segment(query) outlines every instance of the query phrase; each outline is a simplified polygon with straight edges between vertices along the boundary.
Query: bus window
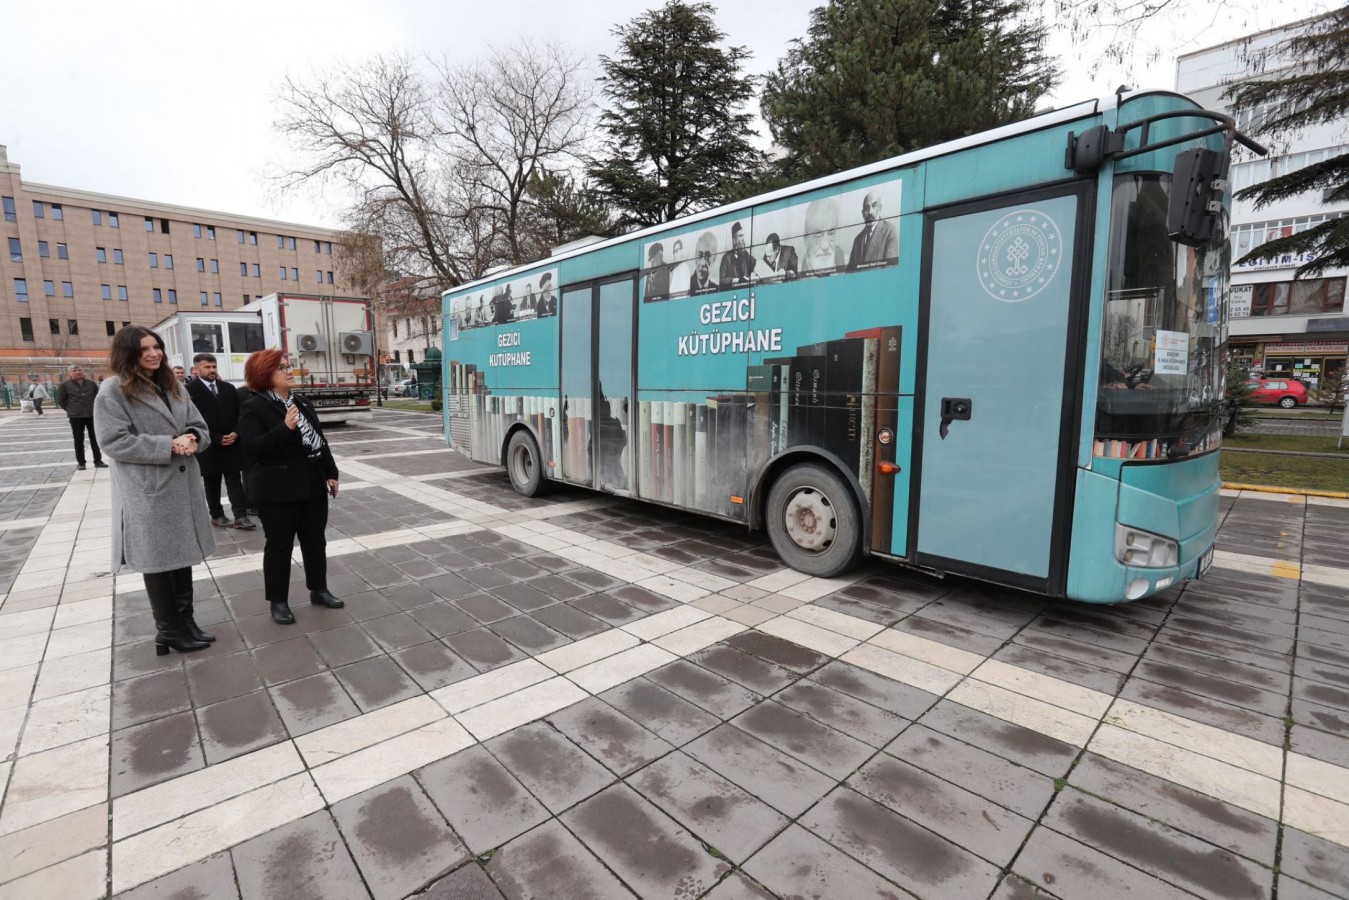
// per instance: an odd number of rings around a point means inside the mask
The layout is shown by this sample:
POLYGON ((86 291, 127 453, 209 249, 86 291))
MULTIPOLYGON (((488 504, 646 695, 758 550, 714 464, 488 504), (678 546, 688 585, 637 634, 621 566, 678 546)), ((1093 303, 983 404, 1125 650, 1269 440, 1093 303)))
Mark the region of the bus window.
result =
POLYGON ((1224 330, 1222 297, 1226 294, 1229 256, 1225 219, 1207 247, 1186 247, 1170 241, 1165 228, 1170 177, 1162 174, 1133 174, 1117 177, 1113 196, 1108 281, 1104 310, 1097 413, 1095 455, 1135 459, 1177 458, 1216 449, 1219 438, 1215 431, 1222 394, 1224 330))
POLYGON ((260 322, 233 322, 228 324, 231 353, 251 353, 264 349, 263 330, 260 322))

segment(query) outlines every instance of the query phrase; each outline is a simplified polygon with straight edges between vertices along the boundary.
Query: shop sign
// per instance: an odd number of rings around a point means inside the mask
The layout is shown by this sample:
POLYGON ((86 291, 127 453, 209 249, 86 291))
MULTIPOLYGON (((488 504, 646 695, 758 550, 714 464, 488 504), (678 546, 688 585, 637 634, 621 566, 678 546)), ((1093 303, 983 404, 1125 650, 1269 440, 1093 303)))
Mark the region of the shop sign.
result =
POLYGON ((1231 288, 1229 303, 1229 318, 1243 318, 1250 317, 1253 297, 1253 285, 1236 285, 1231 288))
POLYGON ((1349 351, 1349 342, 1303 342, 1301 343, 1282 343, 1266 344, 1265 349, 1266 355, 1329 355, 1344 354, 1349 351))

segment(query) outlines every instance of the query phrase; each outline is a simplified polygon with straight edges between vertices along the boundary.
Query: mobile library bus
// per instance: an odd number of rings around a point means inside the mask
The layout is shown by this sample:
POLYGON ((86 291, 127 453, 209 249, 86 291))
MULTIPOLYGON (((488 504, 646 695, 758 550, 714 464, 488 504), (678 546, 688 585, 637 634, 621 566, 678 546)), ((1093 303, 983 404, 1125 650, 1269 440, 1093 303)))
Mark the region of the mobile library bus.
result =
POLYGON ((1235 142, 1262 153, 1228 118, 1169 92, 1137 92, 1075 105, 1001 128, 583 247, 453 289, 443 296, 446 439, 476 460, 505 466, 515 489, 529 496, 556 480, 766 528, 777 553, 794 569, 821 576, 839 575, 865 554, 1093 603, 1139 599, 1202 573, 1211 560, 1218 513, 1218 459, 1229 267, 1225 177, 1235 142))

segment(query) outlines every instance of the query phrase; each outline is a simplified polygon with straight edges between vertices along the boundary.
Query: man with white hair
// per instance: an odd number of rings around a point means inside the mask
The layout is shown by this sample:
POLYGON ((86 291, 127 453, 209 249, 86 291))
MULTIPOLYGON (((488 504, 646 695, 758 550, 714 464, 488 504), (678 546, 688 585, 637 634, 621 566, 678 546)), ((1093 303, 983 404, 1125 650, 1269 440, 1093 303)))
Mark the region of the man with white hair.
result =
POLYGON ((82 369, 78 364, 69 367, 69 378, 61 383, 56 392, 56 403, 67 412, 72 430, 78 471, 86 471, 86 462, 83 433, 87 432, 93 455, 95 468, 107 468, 96 439, 93 424, 93 409, 99 386, 85 378, 82 369))

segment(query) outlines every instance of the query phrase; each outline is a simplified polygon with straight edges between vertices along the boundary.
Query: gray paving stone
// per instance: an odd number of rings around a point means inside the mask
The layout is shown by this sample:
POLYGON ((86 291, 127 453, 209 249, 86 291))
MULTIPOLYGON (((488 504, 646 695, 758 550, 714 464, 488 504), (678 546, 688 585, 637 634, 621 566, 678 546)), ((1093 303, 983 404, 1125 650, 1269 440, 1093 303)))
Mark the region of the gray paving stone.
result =
POLYGON ((572 639, 577 640, 609 630, 610 626, 572 606, 562 603, 558 603, 538 610, 532 613, 533 618, 572 639))
POLYGON ((677 752, 653 763, 627 779, 628 783, 678 822, 735 863, 742 863, 788 824, 788 819, 686 754, 677 752))
POLYGON ((830 661, 830 657, 787 640, 758 631, 750 630, 739 634, 726 640, 725 644, 733 648, 758 657, 796 674, 804 674, 814 670, 830 661))
POLYGON ((720 882, 713 890, 704 896, 704 900, 775 900, 774 896, 740 872, 736 871, 731 873, 720 882))
POLYGON ((1281 716, 1287 705, 1287 694, 1263 690, 1223 677, 1208 674, 1189 667, 1155 662, 1145 658, 1135 670, 1135 678, 1181 689, 1187 692, 1210 698, 1269 716, 1281 716))
POLYGON ((580 747, 588 752, 619 777, 625 776, 673 750, 671 745, 600 699, 592 697, 549 716, 548 721, 580 747))
POLYGON ((873 801, 847 788, 838 788, 799 820, 800 824, 882 875, 924 898, 951 898, 957 900, 990 894, 1001 875, 996 867, 873 801))
POLYGON ((900 717, 911 720, 916 719, 940 699, 935 695, 904 684, 841 661, 836 660, 813 673, 805 683, 818 683, 831 689, 863 701, 900 717))
POLYGON ((1011 665, 1050 676, 1057 679, 1105 693, 1114 696, 1125 681, 1124 674, 1022 645, 1011 643, 999 650, 992 658, 1011 665))
POLYGON ((1051 895, 1043 891, 1016 875, 1007 875, 989 900, 1051 900, 1051 895))
POLYGON ((420 582, 385 588, 379 592, 382 597, 398 609, 409 611, 437 602, 442 599, 420 582))
POLYGON ((453 605, 481 623, 490 624, 519 614, 519 610, 501 601, 489 594, 479 593, 453 601, 453 605))
POLYGON ((758 658, 734 649, 722 642, 686 657, 689 661, 760 694, 766 695, 776 692, 796 679, 794 674, 758 658))
POLYGON ((275 685, 316 674, 325 670, 327 666, 319 657, 308 640, 302 636, 291 640, 262 646, 252 651, 256 668, 266 685, 275 685))
POLYGON ((336 669, 332 671, 364 713, 423 693, 422 689, 388 656, 381 655, 376 657, 336 669))
POLYGON ((632 585, 626 585, 606 592, 615 598, 637 609, 649 614, 678 606, 678 601, 663 597, 645 589, 632 585))
POLYGON ((478 671, 439 642, 430 642, 394 652, 390 655, 398 664, 423 690, 428 692, 478 674, 478 671))
POLYGON ((433 884, 425 893, 418 895, 419 900, 501 900, 504 896, 493 883, 480 864, 475 861, 467 864, 433 884))
POLYGON ((446 636, 478 627, 480 623, 470 615, 448 601, 438 601, 430 604, 412 609, 409 613, 419 624, 437 638, 442 638, 446 636))
POLYGON ((184 711, 114 732, 111 741, 111 796, 117 797, 204 767, 205 763, 194 717, 190 712, 184 711))
POLYGON ((630 900, 634 895, 579 841, 558 821, 553 819, 509 843, 494 855, 487 866, 488 873, 509 900, 619 900, 630 900))
POLYGON ((697 897, 712 887, 731 867, 706 851, 698 839, 663 814, 624 783, 610 787, 564 814, 561 818, 583 842, 642 897, 697 897))
POLYGON ((290 900, 365 900, 371 896, 362 883, 361 877, 328 812, 320 811, 236 846, 231 851, 243 900, 267 900, 284 897, 290 900))
POLYGON ((1137 655, 1112 650, 1067 638, 1030 630, 1024 630, 1013 639, 1013 645, 1029 647, 1065 658, 1125 674, 1131 671, 1137 660, 1137 655))
POLYGON ((488 626, 489 630, 530 654, 533 655, 571 643, 571 639, 546 626, 532 616, 525 614, 514 616, 488 626))
POLYGON ((194 706, 204 706, 254 691, 262 687, 262 682, 254 666, 251 654, 243 652, 235 654, 204 659, 185 669, 194 706))
POLYGON ((1296 661, 1295 672, 1302 679, 1344 689, 1349 689, 1349 667, 1340 666, 1304 658, 1296 661))
POLYGON ((1129 680, 1121 691, 1120 697, 1204 723, 1222 729, 1276 745, 1282 745, 1285 729, 1281 712, 1278 718, 1250 709, 1237 706, 1212 697, 1191 693, 1171 685, 1135 678, 1129 680))
POLYGON ((416 776, 430 797, 473 854, 478 855, 500 846, 549 818, 551 814, 482 746, 475 746, 417 771, 416 776))
POLYGON ((1065 775, 1078 753, 1078 749, 1064 742, 949 701, 942 701, 918 720, 920 724, 985 750, 992 754, 1054 777, 1065 775))
MULTIPOLYGON (((1285 826, 1281 857, 1281 869, 1287 875, 1339 896, 1349 896, 1349 852, 1343 847, 1289 826, 1285 826)), ((1280 897, 1284 896, 1281 889, 1280 897)))
POLYGON ((170 669, 117 682, 113 687, 112 700, 112 728, 119 729, 141 723, 176 712, 189 709, 191 705, 186 676, 183 668, 179 665, 170 669))
MULTIPOLYGON (((417 582, 417 587, 425 591, 429 591, 441 599, 453 600, 477 593, 479 588, 458 575, 448 573, 427 578, 417 582)), ((398 592, 406 588, 385 592, 386 596, 399 605, 398 592)), ((408 592, 407 596, 416 596, 412 592, 408 592)))
POLYGON ((878 748, 884 746, 909 725, 909 720, 809 680, 803 680, 776 694, 773 699, 781 704, 827 725, 844 734, 878 748))
POLYGON ((1014 872, 1031 883, 1059 897, 1072 898, 1147 898, 1151 900, 1185 900, 1194 896, 1159 879, 1045 827, 1037 827, 1013 866, 1014 872))
POLYGON ((1268 897, 1273 889, 1272 872, 1225 851, 1093 797, 1069 789, 1060 793, 1043 820, 1044 824, 1086 843, 1127 863, 1203 896, 1227 900, 1268 897))
POLYGON ((724 719, 733 717, 751 706, 760 699, 756 694, 708 670, 684 660, 679 660, 651 672, 646 677, 698 706, 724 719))
POLYGON ((359 715, 360 711, 331 672, 324 672, 268 689, 289 735, 295 737, 359 715))
POLYGON ((791 817, 798 816, 832 788, 836 781, 731 725, 723 725, 686 746, 683 751, 759 799, 791 817))
POLYGON ((558 575, 547 575, 542 577, 533 579, 528 583, 530 587, 557 600, 564 601, 571 600, 592 593, 594 589, 581 586, 558 575))
POLYGON ((446 824, 437 810, 411 776, 404 776, 335 804, 332 812, 363 875, 376 900, 404 897, 456 868, 469 858, 467 850, 446 824))
POLYGON ((600 790, 615 780, 613 775, 563 736, 544 723, 534 723, 513 730, 488 742, 487 747, 502 764, 554 813, 560 812, 600 790))
POLYGON ((732 721, 734 725, 838 780, 845 778, 875 752, 874 748, 778 703, 770 700, 759 703, 732 721))
POLYGON ((721 724, 719 719, 683 698, 644 678, 637 678, 600 695, 601 699, 616 707, 636 722, 676 746, 680 746, 721 724))
MULTIPOLYGON (((239 900, 240 897, 230 852, 222 852, 130 890, 116 895, 116 900, 239 900)), ((361 898, 369 896, 362 892, 361 898)))
POLYGON ((242 754, 287 739, 283 723, 271 703, 269 694, 263 689, 195 710, 208 766, 242 754))
POLYGON ((916 614, 903 619, 893 627, 897 630, 912 634, 985 656, 992 655, 1004 641, 1000 638, 962 627, 916 614))
POLYGON ((527 584, 519 583, 511 583, 492 588, 492 595, 515 607, 520 612, 531 612, 551 605, 557 602, 554 598, 527 584))
POLYGON ((487 671, 518 660, 526 658, 526 654, 485 627, 480 628, 451 635, 442 640, 455 653, 480 671, 487 671))
POLYGON ((402 649, 433 640, 433 635, 423 627, 408 613, 399 613, 366 621, 362 626, 368 635, 382 648, 387 652, 402 649))
MULTIPOLYGON (((1274 863, 1278 826, 1276 822, 1098 755, 1089 752, 1084 754, 1068 779, 1072 785, 1147 817, 1271 867, 1274 863)), ((1285 859, 1288 841, 1285 837, 1285 859)))
POLYGON ((1053 796, 1054 786, 1052 779, 1034 770, 1017 765, 993 754, 921 725, 915 725, 907 730, 885 749, 887 753, 1028 818, 1037 819, 1053 796))
POLYGON ((645 616, 647 613, 604 593, 598 593, 568 601, 562 605, 573 607, 612 626, 622 625, 645 616))
POLYGON ((330 668, 335 668, 379 655, 380 649, 359 625, 354 624, 310 635, 309 639, 319 655, 330 668))

